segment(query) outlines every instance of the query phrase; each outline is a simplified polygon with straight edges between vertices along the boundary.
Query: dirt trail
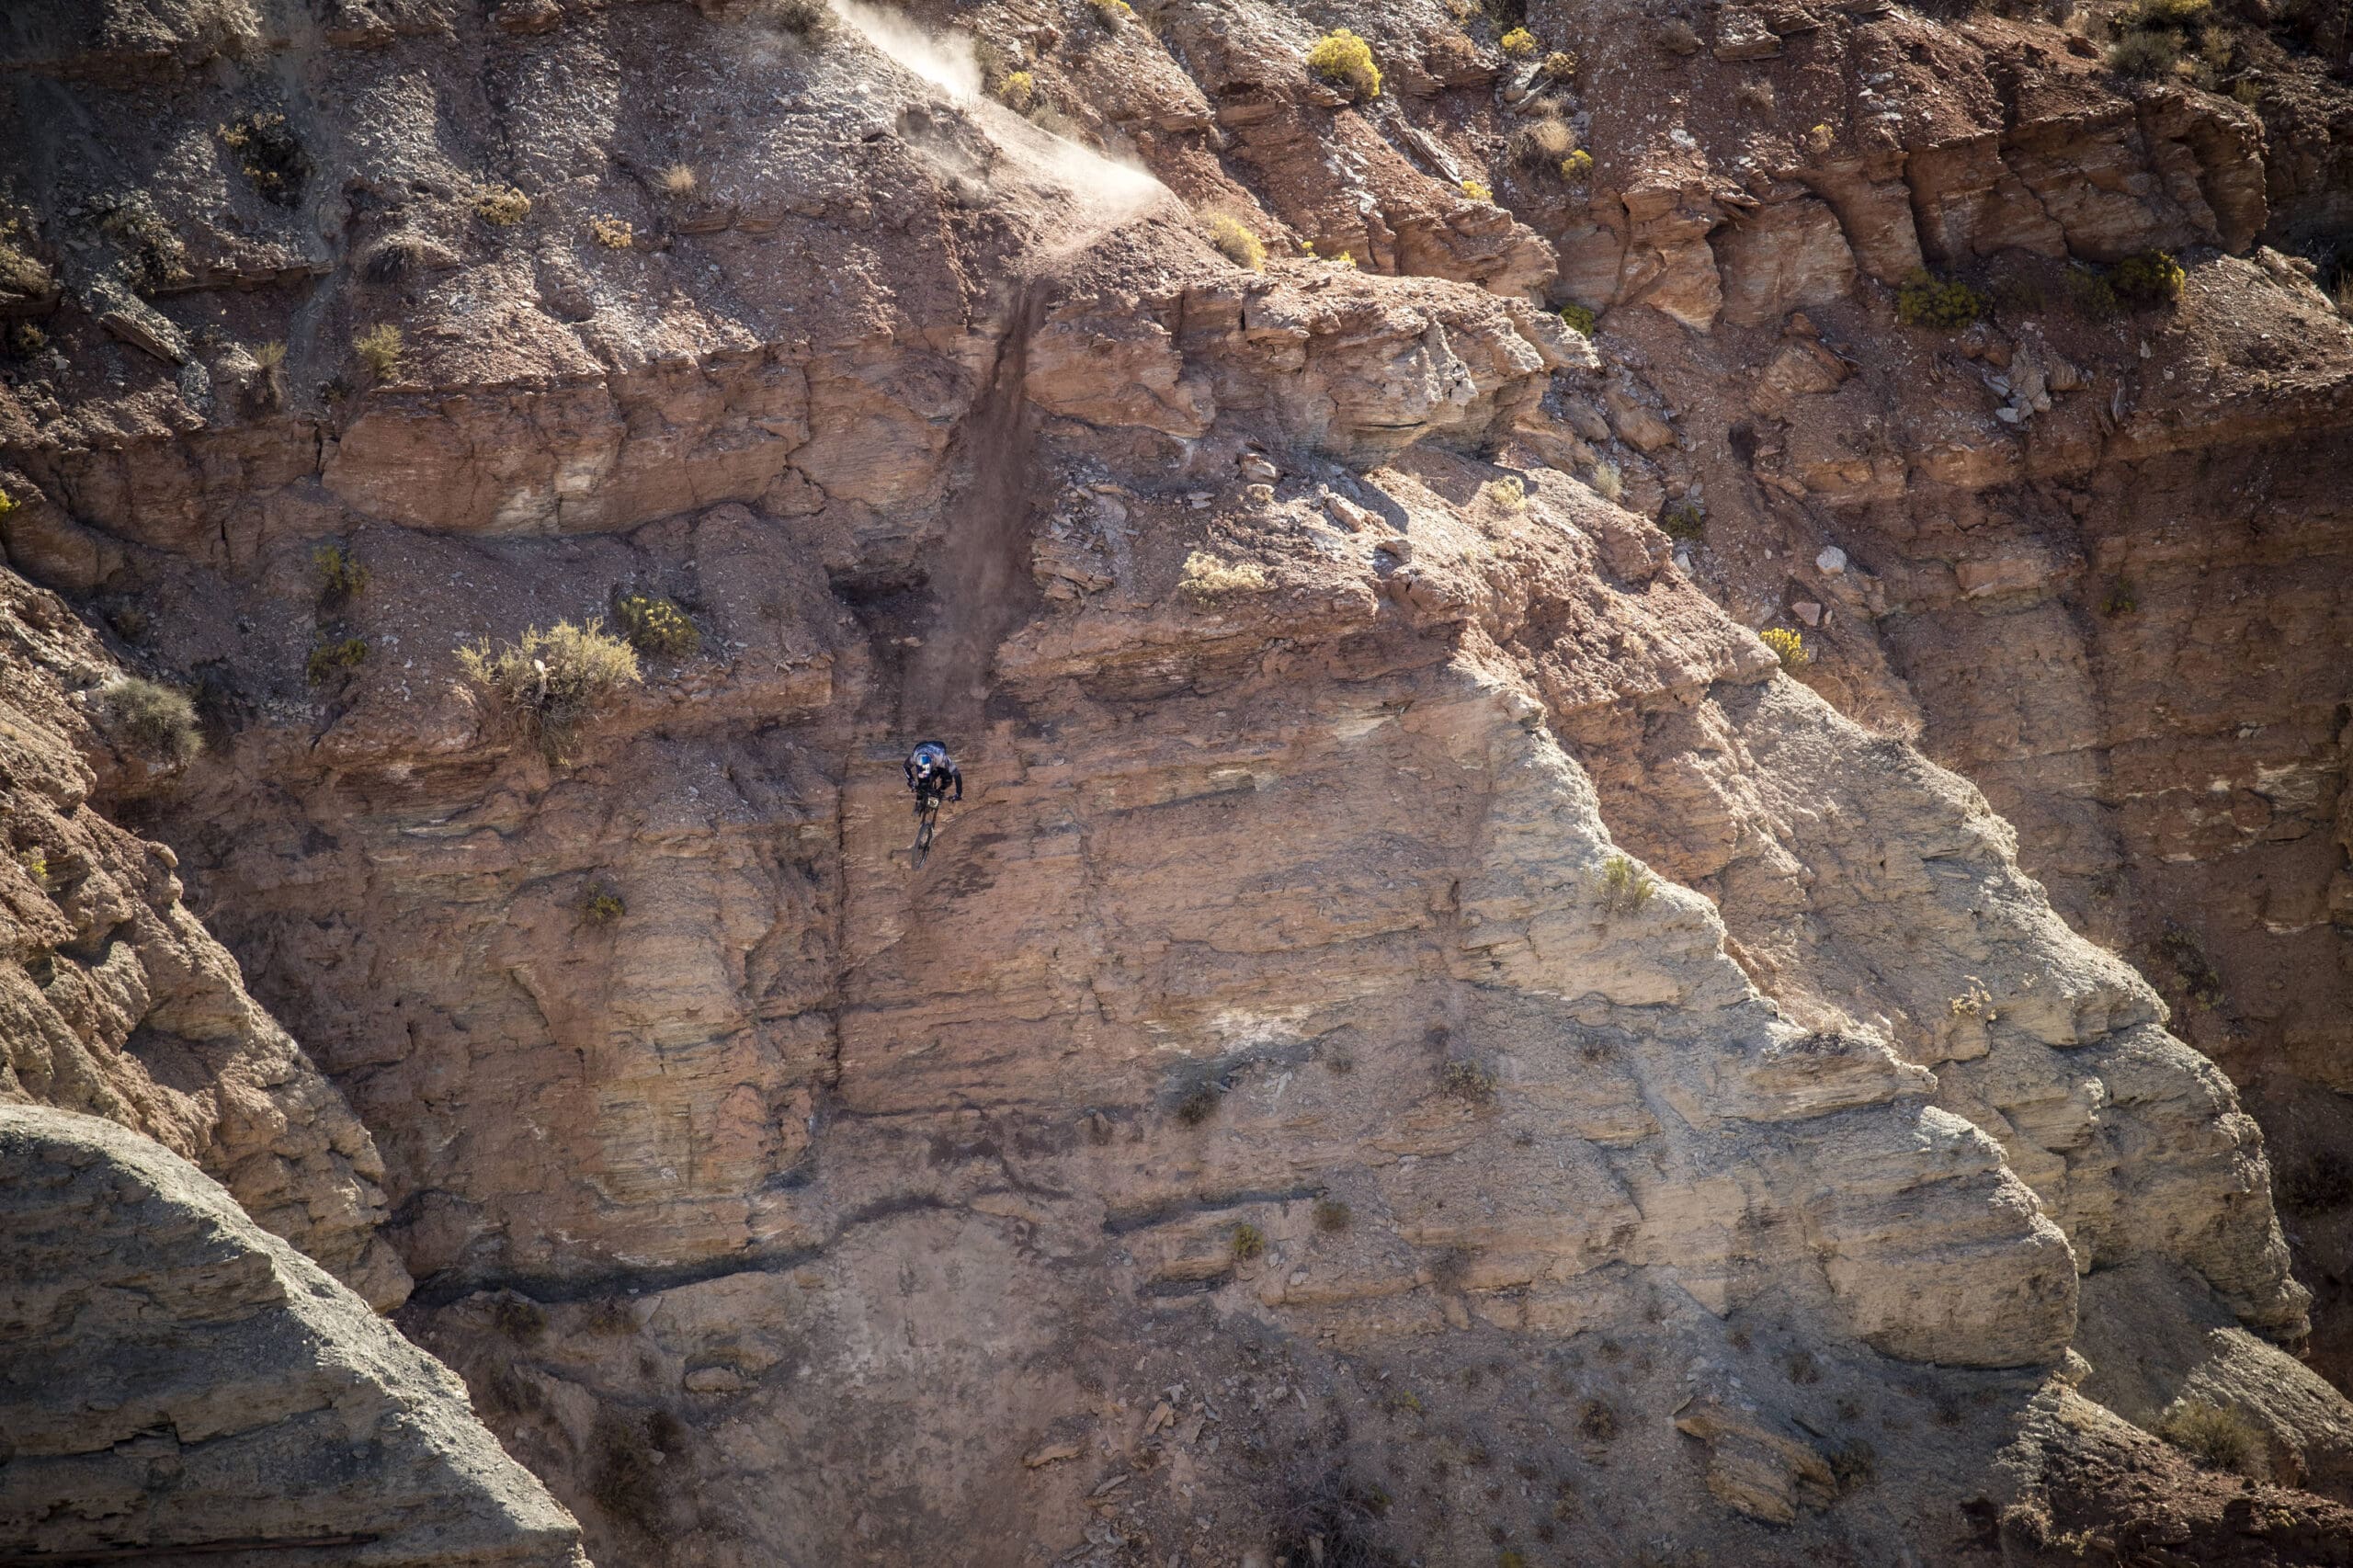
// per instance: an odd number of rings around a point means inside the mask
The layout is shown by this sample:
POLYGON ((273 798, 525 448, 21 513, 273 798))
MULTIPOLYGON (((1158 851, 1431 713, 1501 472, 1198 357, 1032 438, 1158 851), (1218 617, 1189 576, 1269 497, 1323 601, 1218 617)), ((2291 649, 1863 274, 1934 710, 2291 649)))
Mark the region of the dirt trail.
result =
POLYGON ((931 606, 900 698, 900 730, 912 741, 937 737, 949 741, 978 732, 995 649, 1030 608, 1036 595, 1026 570, 1035 422, 1025 392, 1029 343, 1056 279, 1038 275, 1018 283, 989 381, 955 437, 955 468, 966 476, 951 510, 948 536, 930 569, 931 606))

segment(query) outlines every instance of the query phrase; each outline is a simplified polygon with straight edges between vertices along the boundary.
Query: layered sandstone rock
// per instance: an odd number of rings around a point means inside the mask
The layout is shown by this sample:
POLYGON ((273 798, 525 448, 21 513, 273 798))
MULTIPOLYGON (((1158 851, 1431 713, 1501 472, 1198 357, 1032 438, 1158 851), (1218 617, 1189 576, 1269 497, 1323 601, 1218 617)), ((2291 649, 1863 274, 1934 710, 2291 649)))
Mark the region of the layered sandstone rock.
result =
MULTIPOLYGON (((1689 26, 1546 14, 1530 20, 1586 57, 1575 86, 1432 5, 1350 23, 1374 40, 1390 88, 1350 97, 1311 75, 1304 23, 1249 7, 1155 18, 1109 6, 963 18, 994 50, 985 72, 869 21, 810 34, 765 7, 263 11, 253 47, 286 50, 304 79, 245 73, 197 25, 160 11, 140 60, 214 62, 132 85, 124 44, 76 36, 34 52, 140 130, 109 150, 184 229, 189 277, 213 285, 259 236, 333 269, 303 301, 163 290, 129 326, 61 311, 63 371, 11 394, 10 558, 135 631, 156 668, 207 672, 228 733, 140 808, 179 851, 199 903, 383 1151, 387 1232, 422 1288, 400 1321, 464 1375, 510 1449, 625 1562, 1951 1556, 2104 1466, 2165 1471, 2099 1405, 2072 1346, 2128 1415, 2257 1371, 2270 1471, 2334 1485, 2344 1404, 2283 1358, 2305 1327, 2260 1136, 2140 977, 2068 926, 1985 796, 1905 744, 1938 744, 1967 684, 1923 629, 1998 609, 2075 569, 2062 528, 2018 542, 2003 496, 2276 438, 2335 407, 2337 361, 2304 354, 2287 406, 2266 415, 2248 368, 2265 307, 2324 324, 2261 260, 2193 256, 2193 296, 2248 328, 2143 352, 2132 324, 1997 321, 1948 341, 1904 335, 1884 284, 1926 259, 2062 288, 2068 256, 2245 245, 2264 221, 2253 118, 2212 94, 2126 97, 2047 28, 1733 7, 1689 26), (671 597, 696 625, 561 745, 520 733, 460 681, 453 650, 609 611, 620 595, 671 597), (318 171, 292 209, 176 126, 282 103, 318 171), (945 735, 972 788, 919 873, 896 759, 917 733, 945 735), (969 94, 1010 74, 1164 189, 969 94), (1573 125, 1596 156, 1584 184, 1506 153, 1544 116, 1573 125), (1261 274, 1221 261, 1188 203, 1238 213, 1278 244, 1261 274), (1802 623, 1824 658, 1786 675, 1747 628, 1802 623), (313 551, 330 539, 369 569, 358 595, 324 593, 313 551), (371 382, 344 346, 397 320, 406 349, 371 382), (2234 379, 2205 407, 2179 402, 2200 348, 2234 379), (1608 307, 1597 343, 1530 296, 1608 307), (236 339, 288 341, 282 386, 236 339), (2103 1280, 2161 1278, 2167 1292, 2120 1301, 2103 1280)), ((71 203, 82 176, 41 172, 42 211, 83 242, 76 300, 153 258, 71 203)), ((2089 796, 1986 779, 2028 845, 2089 796)))
POLYGON ((583 1564, 576 1526, 473 1420, 461 1385, 308 1258, 255 1224, 223 1188, 149 1139, 98 1118, 23 1105, 0 1107, 0 1241, 10 1265, 0 1300, 0 1550, 34 1558, 233 1555, 401 1565, 583 1564))
POLYGON ((396 1306, 407 1293, 409 1276, 375 1231, 385 1216, 381 1161, 369 1134, 290 1037, 247 994, 236 965, 185 904, 172 851, 123 832, 88 803, 97 778, 81 748, 99 756, 115 779, 149 779, 156 767, 149 747, 103 717, 125 673, 55 596, 0 574, 0 614, 7 617, 12 650, 0 678, 9 858, 0 865, 0 928, 13 960, 0 974, 0 1099, 39 1102, 106 1117, 149 1135, 223 1183, 259 1223, 305 1251, 381 1310, 396 1306))

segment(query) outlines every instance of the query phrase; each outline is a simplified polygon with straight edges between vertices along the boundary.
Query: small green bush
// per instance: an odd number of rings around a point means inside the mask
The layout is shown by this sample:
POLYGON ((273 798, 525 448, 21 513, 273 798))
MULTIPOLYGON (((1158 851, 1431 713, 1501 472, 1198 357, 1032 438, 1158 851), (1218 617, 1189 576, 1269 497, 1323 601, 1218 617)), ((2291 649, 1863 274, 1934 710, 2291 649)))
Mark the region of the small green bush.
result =
POLYGON ((634 593, 619 597, 615 602, 616 619, 628 643, 641 654, 678 658, 689 657, 699 651, 700 632, 676 602, 665 597, 634 593))
POLYGON ((1768 628, 1760 634, 1761 638, 1777 655, 1783 669, 1794 671, 1812 663, 1812 656, 1800 633, 1793 630, 1782 628, 1768 628))
POLYGON ((1915 269, 1897 290, 1897 317, 1905 325, 1956 331, 1976 322, 1991 306, 1986 295, 1960 281, 1940 281, 1923 269, 1915 269))
POLYGON ((1528 497, 1525 483, 1518 477, 1507 476, 1483 483, 1479 494, 1482 499, 1502 510, 1514 513, 1527 510, 1528 497))
POLYGON ((751 15, 751 19, 795 35, 813 45, 822 46, 835 29, 835 13, 824 0, 758 0, 751 15))
POLYGON ((1637 862, 1623 854, 1613 854, 1605 860, 1599 880, 1600 898, 1606 909, 1624 913, 1636 913, 1645 906, 1655 892, 1655 883, 1649 872, 1637 862))
POLYGON ((535 1301, 508 1290, 494 1296, 489 1304, 489 1314, 494 1327, 508 1338, 523 1343, 534 1343, 544 1337, 548 1325, 545 1311, 535 1301))
POLYGON ((1837 1491, 1843 1495, 1871 1484, 1876 1480, 1876 1450, 1868 1440, 1858 1437, 1845 1442, 1827 1455, 1837 1491))
POLYGON ((1479 1105, 1491 1101, 1495 1096, 1497 1081, 1493 1071, 1481 1062, 1464 1057, 1448 1061, 1440 1070, 1439 1084, 1441 1094, 1467 1104, 1479 1105))
POLYGON ((145 295, 188 285, 195 278, 188 264, 188 244, 156 210, 153 198, 141 189, 119 200, 99 219, 99 230, 123 246, 135 290, 145 295))
POLYGON ((1217 1086, 1211 1082, 1204 1081, 1195 1085, 1176 1102, 1174 1114, 1180 1124, 1188 1127, 1199 1126, 1216 1113, 1221 1097, 1217 1086))
POLYGON ((2121 301, 2108 278, 2087 267, 2071 267, 2065 276, 2069 307, 2078 315, 2088 320, 2103 322, 2112 320, 2122 312, 2121 301))
POLYGON ((2140 0, 2116 17, 2116 24, 2127 29, 2144 28, 2161 28, 2194 33, 2201 30, 2211 22, 2212 16, 2211 0, 2140 0))
POLYGON ((455 652, 464 675, 511 710, 546 727, 560 728, 585 719, 617 690, 642 682, 637 653, 625 642, 605 631, 601 620, 592 619, 583 626, 561 620, 551 630, 528 629, 519 642, 493 647, 487 639, 455 652))
POLYGON ((1561 164, 1561 173, 1563 179, 1574 184, 1586 182, 1590 178, 1595 164, 1589 152, 1580 149, 1570 153, 1561 164))
POLYGON ((2171 32, 2138 30, 2128 33, 2110 46, 2105 58, 2109 68, 2120 75, 2140 80, 2154 80, 2171 74, 2182 57, 2182 39, 2171 32))
POLYGON ((2155 945, 2160 955, 2179 976, 2187 997, 2209 1007, 2220 1007, 2226 999, 2226 991, 2221 974, 2190 930, 2170 920, 2155 945))
POLYGON ((1267 253, 1265 244, 1254 233, 1236 219, 1227 214, 1212 214, 1208 221, 1208 231, 1214 248, 1236 265, 1255 272, 1263 270, 1267 253))
POLYGON ((317 547, 312 558, 320 576, 320 597, 331 606, 347 603, 363 593, 369 579, 369 573, 348 548, 339 543, 329 542, 317 547))
POLYGON ((0 223, 0 293, 11 293, 28 297, 38 297, 48 292, 51 280, 50 270, 18 243, 21 227, 17 222, 11 221, 0 223))
POLYGON ((1352 1223, 1352 1210, 1346 1202, 1329 1199, 1320 1199, 1313 1206, 1313 1220, 1315 1229, 1322 1233, 1336 1234, 1347 1231, 1352 1223))
POLYGON ((92 704, 103 732, 119 747, 160 764, 184 765, 200 755, 204 745, 193 705, 183 692, 142 677, 127 676, 102 688, 92 704))
POLYGON ((216 134, 222 143, 238 155, 241 171, 264 198, 280 206, 297 207, 311 165, 284 114, 255 112, 217 128, 216 134))
POLYGON ((2174 302, 2180 298, 2187 273, 2170 254, 2158 250, 2149 250, 2133 255, 2117 265, 2109 276, 2109 282, 2117 295, 2135 304, 2151 306, 2174 302))
POLYGON ((530 213, 533 205, 528 196, 513 186, 502 184, 484 184, 474 191, 472 204, 475 214, 494 227, 511 227, 520 224, 530 213))
POLYGON ((1499 48, 1507 58, 1519 59, 1534 55, 1540 47, 1539 40, 1533 33, 1524 27, 1511 28, 1501 37, 1499 48))
POLYGON ((2242 1415, 2201 1400, 2178 1401, 2161 1416, 2154 1434, 2189 1457, 2201 1467, 2245 1475, 2252 1474, 2263 1445, 2260 1432, 2242 1415))
POLYGON ((2111 619, 2133 614, 2137 609, 2137 597, 2133 585, 2127 579, 2119 577, 2111 585, 2102 603, 2102 613, 2111 619))
POLYGON ((1698 506, 1688 500, 1669 502, 1663 509, 1658 523, 1659 528, 1672 539, 1682 540, 1701 539, 1705 532, 1705 514, 1698 506))
POLYGON ((1564 324, 1572 331, 1590 339, 1597 330, 1597 319, 1596 312, 1590 308, 1573 303, 1562 307, 1559 313, 1564 324))
POLYGON ((389 381, 398 373, 404 348, 404 336, 398 325, 381 322, 355 336, 352 345, 372 378, 379 381, 389 381))
POLYGON ((593 925, 606 925, 617 920, 626 914, 626 903, 619 892, 608 886, 598 885, 591 888, 584 897, 581 908, 583 919, 593 925))
POLYGON ((365 639, 355 637, 324 641, 313 646, 307 658, 305 670, 307 681, 313 686, 324 684, 339 673, 357 667, 364 662, 369 651, 365 639))
POLYGON ((1381 91, 1381 74, 1366 40, 1347 28, 1337 28, 1324 36, 1308 53, 1307 63, 1312 72, 1327 80, 1350 87, 1360 97, 1378 98, 1381 91))
POLYGON ((1230 1244, 1233 1257, 1237 1261, 1248 1261, 1263 1256, 1267 1247, 1267 1239, 1262 1230, 1254 1224, 1245 1222, 1236 1226, 1232 1233, 1230 1244))

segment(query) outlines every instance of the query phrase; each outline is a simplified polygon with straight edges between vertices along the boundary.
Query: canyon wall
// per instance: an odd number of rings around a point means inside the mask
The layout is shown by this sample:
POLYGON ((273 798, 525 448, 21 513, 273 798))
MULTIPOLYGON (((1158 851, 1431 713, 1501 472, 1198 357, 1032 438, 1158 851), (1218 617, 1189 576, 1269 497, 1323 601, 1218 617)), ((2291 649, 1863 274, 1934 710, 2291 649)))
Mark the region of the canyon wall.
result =
MULTIPOLYGON (((173 1198, 280 1281, 311 1253, 463 1377, 487 1428, 563 1506, 516 1491, 514 1547, 625 1563, 1496 1561, 2059 1561, 2094 1534, 2210 1561, 2339 1562, 2353 1407, 2293 1354, 2337 1305, 2347 1203, 2324 1180, 2343 1046, 2345 517, 2320 476, 2342 438, 2348 331, 2280 243, 2331 199, 2325 167, 2280 176, 2265 117, 2219 92, 2123 85, 2051 25, 1851 7, 1527 13, 1554 62, 1435 4, 1305 18, 1247 6, 992 5, 915 17, 987 48, 788 6, 370 0, 309 6, 92 4, 7 23, 21 255, 0 472, 13 584, 9 701, 65 741, 13 775, 26 832, 85 881, 17 890, 28 1029, 10 1094, 108 1118, 202 1165, 264 1229, 176 1171, 173 1198), (462 672, 456 650, 617 612, 631 595, 669 599, 695 627, 580 723, 534 732, 462 672), (208 747, 161 759, 96 723, 117 661, 189 688, 208 747), (970 785, 918 869, 897 758, 937 733, 970 785), (2075 312, 2075 279, 2153 246, 2190 263, 2178 302, 2075 312), (1963 328, 1903 325, 1895 291, 1924 264, 1977 278, 1992 302, 1963 328), (1376 97, 1310 74, 1302 57, 1333 22, 1361 31, 1386 75, 1376 97), (2246 1446, 2226 1477, 2143 1431, 2212 1405, 2246 1446), (2286 1233, 2263 1140, 2224 1066, 2295 1152, 2286 1233), (1261 269, 1211 249, 1204 212, 1271 245, 1261 269), (1590 173, 1525 154, 1542 122, 1588 150, 1590 173)), ((285 1327, 257 1289, 258 1327, 432 1367, 366 1315, 285 1327)), ((102 1270, 145 1197, 118 1187, 71 1267, 102 1270)), ((85 1123, 118 1164, 166 1157, 85 1123)))

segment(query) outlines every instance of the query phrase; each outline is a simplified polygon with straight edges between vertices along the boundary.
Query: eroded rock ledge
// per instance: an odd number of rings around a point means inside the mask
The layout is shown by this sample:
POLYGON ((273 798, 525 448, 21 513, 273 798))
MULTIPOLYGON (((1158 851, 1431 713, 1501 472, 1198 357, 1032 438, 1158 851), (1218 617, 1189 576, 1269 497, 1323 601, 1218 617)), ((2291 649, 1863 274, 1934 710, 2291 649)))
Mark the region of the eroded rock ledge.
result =
POLYGON ((105 1561, 120 1557, 324 1562, 447 1568, 585 1568, 574 1521, 475 1423, 462 1385, 306 1256, 256 1225, 223 1188, 152 1141, 108 1120, 43 1107, 0 1104, 0 1245, 9 1261, 0 1318, 0 1552, 30 1560, 105 1561))

